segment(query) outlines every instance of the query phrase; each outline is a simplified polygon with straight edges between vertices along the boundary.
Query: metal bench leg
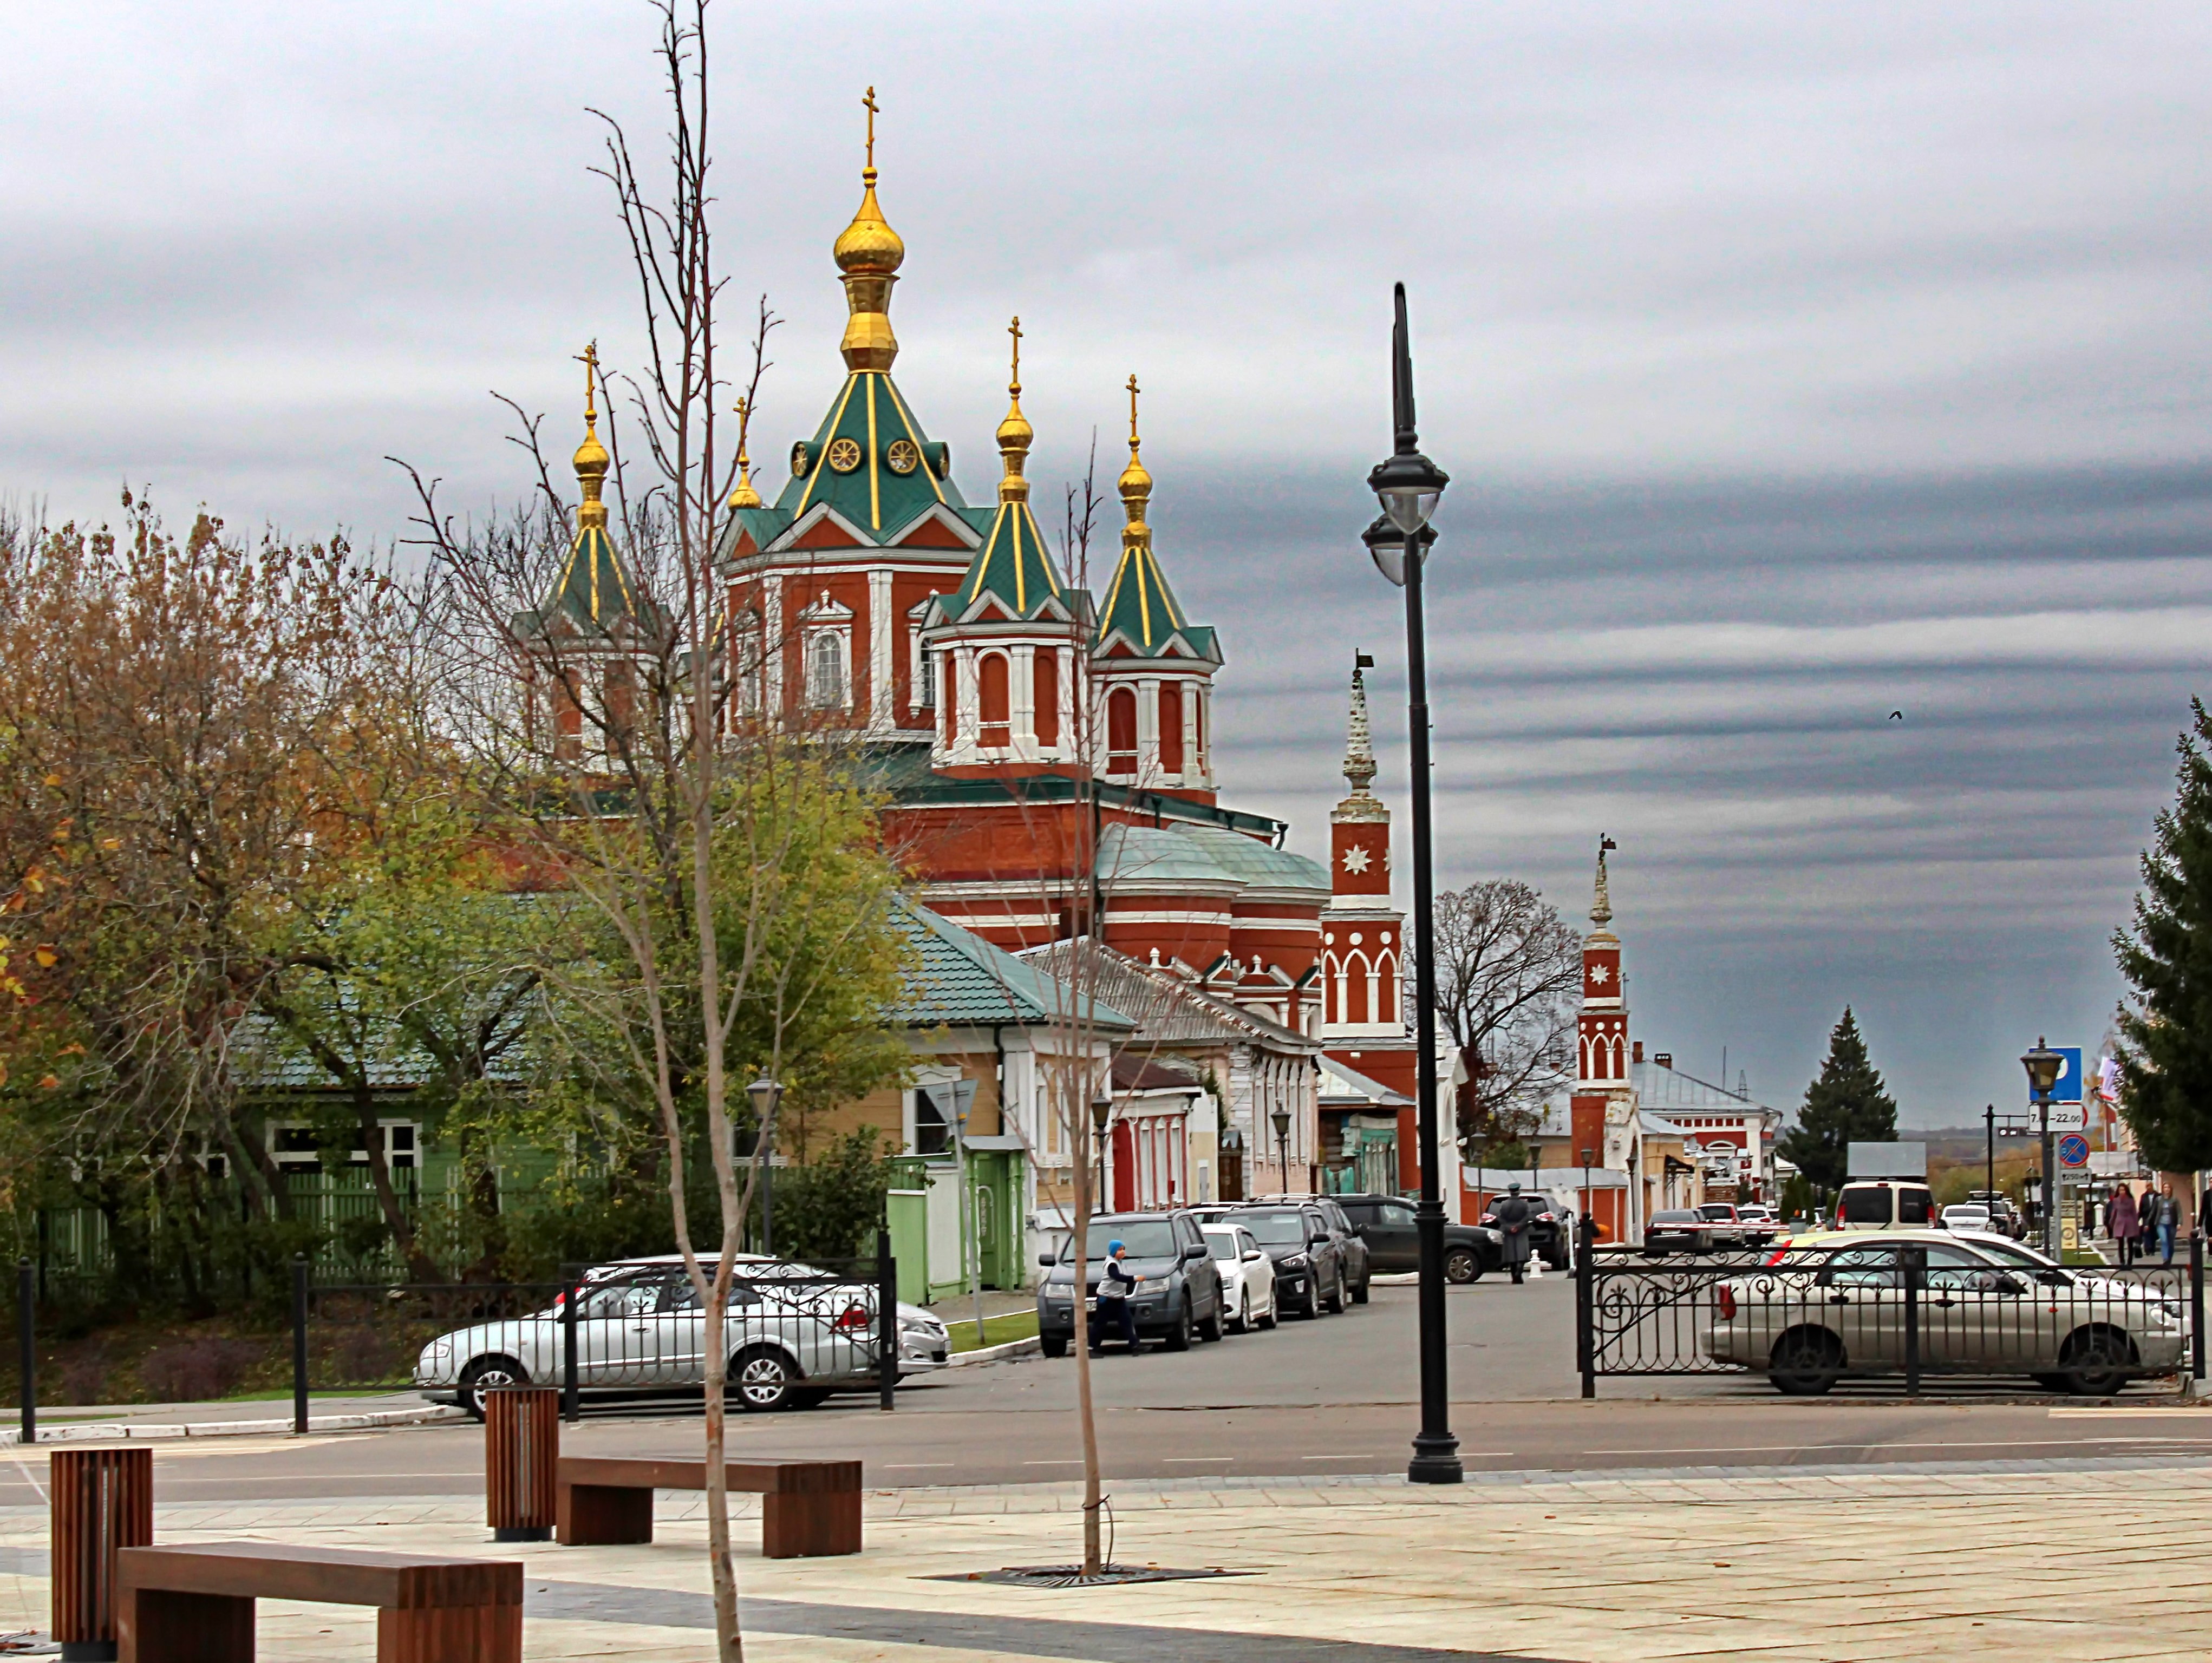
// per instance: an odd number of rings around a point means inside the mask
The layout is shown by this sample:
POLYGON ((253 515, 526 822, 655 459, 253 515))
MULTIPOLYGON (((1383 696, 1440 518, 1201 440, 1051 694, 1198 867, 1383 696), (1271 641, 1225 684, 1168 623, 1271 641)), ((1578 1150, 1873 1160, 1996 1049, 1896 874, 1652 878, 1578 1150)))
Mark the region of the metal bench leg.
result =
POLYGON ((256 1602, 253 1599, 139 1588, 125 1593, 118 1600, 118 1663, 253 1663, 256 1602))
POLYGON ((563 1545, 601 1545, 647 1544, 653 1540, 653 1490, 568 1484, 561 1487, 556 1496, 557 1541, 563 1545))
POLYGON ((768 1494, 763 1497, 763 1551, 765 1557, 830 1557, 861 1552, 862 1499, 859 1490, 823 1493, 768 1494))
POLYGON ((377 1663, 522 1663, 523 1609, 520 1605, 378 1610, 377 1663))

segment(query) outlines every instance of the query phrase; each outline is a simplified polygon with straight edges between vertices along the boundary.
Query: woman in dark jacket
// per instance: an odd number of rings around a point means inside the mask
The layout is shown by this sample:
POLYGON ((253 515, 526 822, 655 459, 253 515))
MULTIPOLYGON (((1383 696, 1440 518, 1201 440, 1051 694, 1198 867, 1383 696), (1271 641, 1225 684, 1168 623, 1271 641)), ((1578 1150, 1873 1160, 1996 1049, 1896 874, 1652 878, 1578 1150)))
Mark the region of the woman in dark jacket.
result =
POLYGON ((2109 1207, 2109 1232, 2118 1247, 2120 1264, 2124 1268, 2133 1262, 2136 1240, 2139 1233, 2140 1223, 2135 1199, 2130 1186, 2124 1181, 2117 1186, 2109 1207))

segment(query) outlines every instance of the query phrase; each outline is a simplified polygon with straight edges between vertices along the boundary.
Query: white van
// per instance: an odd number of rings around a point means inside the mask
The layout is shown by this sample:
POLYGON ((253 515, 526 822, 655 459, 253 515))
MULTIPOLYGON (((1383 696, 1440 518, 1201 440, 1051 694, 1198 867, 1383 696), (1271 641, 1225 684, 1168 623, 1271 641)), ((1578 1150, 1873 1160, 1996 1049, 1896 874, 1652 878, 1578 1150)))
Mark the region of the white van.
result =
POLYGON ((1937 1217, 1931 1191, 1924 1180, 1905 1179, 1852 1180, 1840 1192, 1834 1217, 1834 1228, 1839 1230, 1887 1230, 1903 1228, 1936 1228, 1937 1217))

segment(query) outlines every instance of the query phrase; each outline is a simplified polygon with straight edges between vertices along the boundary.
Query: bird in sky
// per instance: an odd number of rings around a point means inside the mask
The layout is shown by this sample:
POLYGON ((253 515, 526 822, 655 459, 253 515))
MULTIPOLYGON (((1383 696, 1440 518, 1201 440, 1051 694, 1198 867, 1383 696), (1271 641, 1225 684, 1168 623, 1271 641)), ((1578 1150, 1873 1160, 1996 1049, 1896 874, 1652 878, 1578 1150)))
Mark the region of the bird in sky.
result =
POLYGON ((1902 710, 1893 710, 1890 713, 1888 720, 1895 721, 1900 721, 1904 719, 1902 710))

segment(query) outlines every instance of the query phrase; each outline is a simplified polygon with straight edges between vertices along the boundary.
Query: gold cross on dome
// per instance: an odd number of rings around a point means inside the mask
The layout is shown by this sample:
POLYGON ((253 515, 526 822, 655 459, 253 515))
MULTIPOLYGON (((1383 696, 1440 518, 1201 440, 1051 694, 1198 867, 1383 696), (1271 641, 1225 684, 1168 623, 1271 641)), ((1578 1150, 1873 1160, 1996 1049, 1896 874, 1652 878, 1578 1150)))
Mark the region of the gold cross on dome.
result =
POLYGON ((871 170, 873 167, 872 153, 873 149, 875 117, 879 108, 875 99, 874 90, 872 84, 866 90, 863 103, 867 112, 866 149, 866 166, 871 170))
POLYGON ((586 422, 595 419, 595 397, 598 365, 595 340, 588 344, 584 353, 577 355, 576 360, 586 367, 586 422))
POLYGON ((1012 318, 1008 331, 1012 338, 1012 358, 1011 390, 1018 395, 1019 391, 1019 343, 1023 335, 1018 314, 1012 318))
POLYGON ((1130 397, 1131 431, 1133 445, 1138 440, 1138 422, 1137 404, 1139 389, 1137 378, 1133 372, 1127 381, 1127 387, 1130 397))

